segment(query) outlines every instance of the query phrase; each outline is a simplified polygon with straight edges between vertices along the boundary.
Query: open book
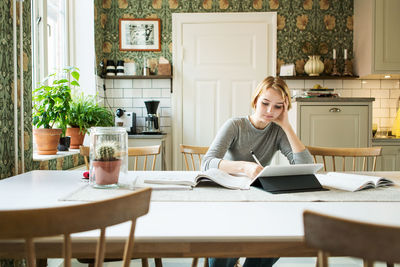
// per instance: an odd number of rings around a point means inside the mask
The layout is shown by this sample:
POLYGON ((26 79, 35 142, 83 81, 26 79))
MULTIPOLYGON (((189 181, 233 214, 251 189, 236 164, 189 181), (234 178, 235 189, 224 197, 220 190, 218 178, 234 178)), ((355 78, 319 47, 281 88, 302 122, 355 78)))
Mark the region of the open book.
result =
POLYGON ((147 186, 153 187, 153 185, 173 185, 186 186, 191 188, 196 186, 199 183, 203 181, 211 181, 216 183, 224 187, 231 189, 250 189, 250 186, 253 180, 245 176, 237 176, 231 175, 225 172, 218 169, 210 169, 204 172, 194 171, 164 171, 144 172, 141 174, 137 174, 139 179, 143 176, 143 184, 140 186, 147 186))
POLYGON ((389 186, 395 184, 391 180, 381 177, 364 175, 356 174, 343 173, 333 172, 329 172, 325 174, 316 174, 317 178, 322 185, 324 187, 349 191, 353 192, 365 189, 385 186, 389 186))

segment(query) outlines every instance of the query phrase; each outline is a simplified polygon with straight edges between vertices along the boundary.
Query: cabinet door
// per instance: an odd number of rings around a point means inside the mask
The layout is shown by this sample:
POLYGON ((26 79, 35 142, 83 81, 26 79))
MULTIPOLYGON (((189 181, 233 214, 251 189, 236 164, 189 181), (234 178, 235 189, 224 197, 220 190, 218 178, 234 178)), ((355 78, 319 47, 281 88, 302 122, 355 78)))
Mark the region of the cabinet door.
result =
MULTIPOLYGON (((161 145, 161 150, 160 155, 157 156, 156 161, 155 170, 165 170, 165 141, 161 139, 128 139, 128 146, 131 147, 137 147, 148 146, 161 145)), ((134 164, 134 157, 129 157, 128 162, 128 170, 133 170, 134 164)), ((144 157, 139 157, 138 164, 138 170, 143 170, 144 161, 144 157)), ((151 171, 152 156, 150 156, 147 160, 146 169, 151 171)))
POLYGON ((400 146, 381 146, 382 148, 382 154, 377 160, 377 164, 376 171, 400 171, 400 146))
POLYGON ((368 146, 368 106, 342 106, 338 105, 312 106, 302 105, 300 108, 300 138, 305 145, 314 146, 341 147, 364 147, 368 146))
POLYGON ((400 51, 399 47, 400 39, 400 32, 399 28, 400 22, 400 18, 399 14, 400 8, 400 0, 380 0, 375 2, 375 36, 374 40, 375 44, 374 62, 375 61, 374 71, 378 72, 386 72, 399 73, 400 69, 400 51))

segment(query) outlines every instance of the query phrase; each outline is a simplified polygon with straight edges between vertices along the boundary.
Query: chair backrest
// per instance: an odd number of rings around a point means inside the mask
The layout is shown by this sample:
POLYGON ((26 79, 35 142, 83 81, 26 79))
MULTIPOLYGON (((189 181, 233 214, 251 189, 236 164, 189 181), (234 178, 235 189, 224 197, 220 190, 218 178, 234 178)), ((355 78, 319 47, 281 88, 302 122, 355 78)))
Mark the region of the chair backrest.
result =
POLYGON ((97 267, 101 267, 104 260, 105 246, 105 231, 106 227, 124 222, 131 221, 132 225, 125 244, 124 257, 124 267, 130 266, 129 265, 133 247, 135 224, 138 217, 148 213, 151 192, 151 188, 145 188, 123 196, 106 200, 70 206, 22 210, 6 210, 0 211, 0 239, 24 239, 27 262, 29 267, 34 267, 36 263, 34 238, 56 236, 63 235, 63 253, 65 262, 64 266, 71 266, 71 238, 70 234, 92 230, 100 229, 100 235, 97 244, 96 258, 95 261, 97 267))
POLYGON ((195 171, 196 170, 200 170, 201 163, 202 159, 202 155, 206 154, 208 150, 209 147, 203 146, 196 146, 186 145, 180 144, 180 151, 184 156, 186 169, 187 171, 191 170, 195 171), (188 161, 188 156, 191 160, 191 166, 192 168, 190 169, 188 161), (197 156, 197 164, 195 158, 195 157, 193 156, 197 156))
POLYGON ((156 158, 160 153, 161 149, 161 145, 155 145, 155 146, 135 147, 129 147, 128 150, 128 156, 134 157, 134 166, 133 170, 137 171, 138 167, 138 161, 140 157, 144 157, 143 166, 143 170, 147 170, 147 161, 149 156, 153 156, 151 158, 151 170, 154 171, 156 162, 156 158))
POLYGON ((332 255, 358 257, 364 259, 366 266, 373 266, 373 261, 382 261, 390 263, 400 262, 400 228, 360 222, 324 215, 309 211, 305 211, 303 215, 305 241, 308 246, 319 250, 318 255, 319 267, 327 266, 327 256, 332 255))
POLYGON ((307 146, 307 148, 313 157, 315 164, 318 160, 317 156, 321 156, 323 161, 324 166, 324 170, 327 171, 327 164, 326 157, 331 158, 332 166, 333 171, 336 171, 336 159, 341 157, 342 161, 342 171, 346 171, 346 158, 352 157, 352 171, 356 171, 356 164, 357 158, 361 158, 363 160, 362 165, 362 169, 358 169, 366 172, 367 168, 367 158, 372 156, 373 160, 372 171, 376 171, 376 163, 377 157, 381 155, 382 147, 351 148, 343 148, 321 147, 317 147, 307 146))
POLYGON ((81 154, 84 158, 86 169, 89 170, 90 168, 89 161, 90 147, 86 146, 82 146, 82 145, 78 148, 80 148, 80 156, 81 154))

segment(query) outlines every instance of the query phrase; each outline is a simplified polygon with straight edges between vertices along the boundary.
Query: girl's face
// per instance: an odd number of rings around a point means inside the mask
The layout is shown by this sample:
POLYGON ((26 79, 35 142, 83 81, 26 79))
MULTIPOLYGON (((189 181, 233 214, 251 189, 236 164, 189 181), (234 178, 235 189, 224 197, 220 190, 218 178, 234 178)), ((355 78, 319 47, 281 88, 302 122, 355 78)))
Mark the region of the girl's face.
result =
POLYGON ((255 114, 258 120, 263 122, 268 123, 277 119, 280 115, 284 109, 284 103, 285 101, 280 92, 273 89, 267 89, 262 91, 257 100, 256 105, 255 114))

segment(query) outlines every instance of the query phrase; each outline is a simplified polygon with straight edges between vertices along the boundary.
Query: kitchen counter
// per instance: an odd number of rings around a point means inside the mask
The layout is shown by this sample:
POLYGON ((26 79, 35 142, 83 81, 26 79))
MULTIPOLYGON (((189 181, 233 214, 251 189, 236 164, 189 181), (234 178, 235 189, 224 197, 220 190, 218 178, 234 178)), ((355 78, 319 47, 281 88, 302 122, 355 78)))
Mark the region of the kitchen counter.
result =
POLYGON ((166 133, 162 133, 160 134, 153 134, 155 135, 151 134, 152 135, 146 134, 140 134, 128 135, 128 139, 161 139, 165 138, 167 134, 166 133))
POLYGON ((293 100, 293 101, 298 102, 371 102, 375 101, 375 98, 371 98, 367 97, 363 98, 359 97, 318 97, 304 98, 298 97, 293 100))
POLYGON ((377 137, 379 138, 373 138, 372 141, 374 144, 378 143, 387 144, 387 145, 391 144, 400 145, 400 138, 392 137, 385 138, 381 138, 377 137))

